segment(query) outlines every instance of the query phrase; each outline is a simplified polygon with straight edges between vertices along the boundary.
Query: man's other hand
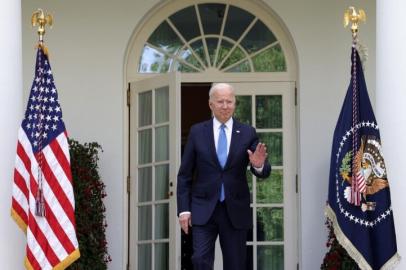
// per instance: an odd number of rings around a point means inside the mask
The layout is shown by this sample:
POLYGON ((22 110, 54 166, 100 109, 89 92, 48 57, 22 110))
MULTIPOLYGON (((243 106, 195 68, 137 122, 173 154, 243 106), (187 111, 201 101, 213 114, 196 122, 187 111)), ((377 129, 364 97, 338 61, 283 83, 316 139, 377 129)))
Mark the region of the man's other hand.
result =
POLYGON ((191 214, 187 213, 185 213, 179 216, 179 223, 183 231, 187 234, 189 233, 189 225, 191 228, 191 214))

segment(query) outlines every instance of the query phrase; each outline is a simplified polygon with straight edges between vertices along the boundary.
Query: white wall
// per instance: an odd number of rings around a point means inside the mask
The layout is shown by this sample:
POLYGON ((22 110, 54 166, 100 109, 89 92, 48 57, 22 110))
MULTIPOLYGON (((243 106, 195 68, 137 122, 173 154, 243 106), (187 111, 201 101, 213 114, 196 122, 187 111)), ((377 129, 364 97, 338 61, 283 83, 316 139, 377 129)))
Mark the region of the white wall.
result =
MULTIPOLYGON (((385 161, 388 172, 397 238, 397 245, 399 254, 404 257, 406 252, 406 232, 404 229, 406 225, 406 212, 402 211, 406 201, 404 194, 406 187, 406 183, 404 180, 404 167, 406 162, 406 158, 403 154, 406 148, 403 142, 406 131, 406 109, 405 105, 406 95, 404 79, 405 72, 406 54, 402 53, 406 39, 406 33, 393 26, 394 25, 404 25, 406 21, 403 10, 406 10, 406 2, 399 0, 393 0, 389 1, 381 1, 377 2, 377 68, 376 116, 381 132, 381 137, 385 161)), ((406 262, 404 258, 400 263, 397 269, 406 269, 406 262)))
MULTIPOLYGON (((85 1, 23 0, 23 42, 24 88, 27 97, 33 74, 35 32, 29 25, 32 11, 41 6, 55 15, 55 26, 45 35, 45 40, 49 47, 51 60, 64 114, 64 119, 70 136, 81 141, 98 141, 103 147, 104 151, 101 155, 100 165, 102 177, 106 184, 108 197, 106 199, 108 228, 107 233, 110 253, 113 260, 109 269, 123 269, 125 258, 124 222, 126 213, 123 208, 125 196, 124 189, 124 120, 125 109, 123 105, 124 75, 123 70, 125 50, 133 30, 142 17, 157 1, 128 0, 112 1, 89 0, 85 1)), ((302 269, 311 270, 319 268, 325 251, 326 232, 323 211, 327 195, 329 163, 333 131, 349 81, 351 35, 348 29, 343 29, 342 23, 343 11, 353 1, 299 0, 268 0, 266 1, 279 15, 291 33, 298 53, 299 71, 299 115, 300 119, 299 152, 301 190, 301 221, 299 227, 301 233, 300 244, 302 269)), ((375 78, 375 1, 359 0, 356 5, 365 8, 368 18, 367 25, 362 25, 360 39, 368 46, 370 56, 367 66, 366 77, 372 101, 374 100, 375 78)))
POLYGON ((1 238, 0 253, 1 269, 21 269, 23 264, 25 247, 24 240, 25 238, 24 234, 10 216, 13 177, 17 140, 17 132, 22 119, 22 104, 21 100, 22 94, 22 63, 21 40, 21 2, 14 0, 6 0, 2 2, 3 13, 0 19, 0 33, 5 37, 0 44, 0 50, 2 53, 0 64, 0 91, 1 95, 0 102, 0 147, 1 151, 0 174, 0 179, 2 184, 0 190, 0 232, 1 238), (14 244, 21 248, 10 248, 10 244, 14 244))

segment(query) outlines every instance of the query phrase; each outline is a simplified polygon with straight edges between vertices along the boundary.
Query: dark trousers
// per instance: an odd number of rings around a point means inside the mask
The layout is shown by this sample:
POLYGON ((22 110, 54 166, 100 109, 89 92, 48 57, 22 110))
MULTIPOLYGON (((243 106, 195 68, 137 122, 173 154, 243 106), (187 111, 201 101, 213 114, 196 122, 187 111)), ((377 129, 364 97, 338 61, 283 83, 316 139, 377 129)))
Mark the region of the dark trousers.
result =
POLYGON ((231 223, 227 213, 225 202, 219 202, 207 224, 199 226, 195 224, 192 229, 193 241, 193 252, 192 259, 194 270, 212 270, 214 262, 215 244, 217 236, 219 237, 223 258, 223 270, 246 270, 246 246, 247 230, 239 230, 234 228, 231 223))

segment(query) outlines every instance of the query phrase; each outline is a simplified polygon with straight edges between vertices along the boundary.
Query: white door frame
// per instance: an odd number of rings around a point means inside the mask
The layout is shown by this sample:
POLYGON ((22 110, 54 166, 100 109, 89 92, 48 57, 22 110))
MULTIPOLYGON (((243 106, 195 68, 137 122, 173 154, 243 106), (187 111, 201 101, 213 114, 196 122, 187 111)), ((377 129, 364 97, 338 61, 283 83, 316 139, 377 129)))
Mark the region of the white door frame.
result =
MULTIPOLYGON (((295 93, 294 95, 295 82, 291 81, 280 82, 270 81, 261 81, 255 80, 255 75, 251 73, 250 80, 243 81, 233 76, 224 76, 216 81, 205 77, 203 81, 203 76, 193 76, 186 77, 184 81, 184 74, 182 74, 182 82, 195 82, 196 83, 204 81, 219 82, 227 82, 235 86, 236 90, 236 94, 275 94, 275 92, 270 93, 263 90, 254 91, 250 85, 256 85, 263 89, 270 85, 274 88, 281 89, 277 91, 283 91, 283 87, 289 86, 288 92, 283 93, 287 98, 283 98, 283 108, 291 110, 292 106, 294 112, 289 117, 287 121, 293 131, 285 134, 283 145, 283 150, 284 164, 290 164, 289 170, 283 170, 290 174, 284 176, 292 181, 290 185, 284 185, 284 199, 289 191, 292 195, 292 190, 288 191, 286 188, 294 189, 296 184, 295 179, 297 171, 296 136, 296 106, 294 105, 295 93)), ((170 153, 174 153, 175 156, 171 156, 171 171, 176 173, 180 162, 180 116, 180 100, 181 88, 176 90, 175 95, 171 95, 170 100, 170 105, 175 104, 174 114, 170 119, 179 119, 171 128, 170 134, 177 134, 171 140, 171 145, 170 153)), ((285 269, 288 269, 289 261, 294 261, 295 266, 298 261, 298 225, 297 227, 298 214, 297 195, 295 200, 290 202, 296 205, 292 206, 295 211, 284 216, 284 233, 287 225, 295 227, 289 230, 291 234, 284 234, 285 240, 296 244, 292 251, 287 252, 291 255, 293 254, 294 258, 287 258, 287 254, 285 254, 285 269)), ((175 263, 176 269, 180 269, 180 229, 177 220, 173 221, 176 225, 172 227, 170 234, 176 237, 175 243, 177 258, 170 258, 170 264, 175 263)), ((173 74, 168 73, 152 76, 139 76, 145 79, 140 81, 168 81, 173 74)), ((176 199, 176 174, 172 173, 170 177, 173 184, 174 199, 176 199)), ((176 203, 175 208, 169 211, 176 218, 176 203)), ((131 235, 130 243, 135 241, 134 235, 131 235)), ((180 81, 180 74, 177 74, 177 80, 180 81)), ((130 258, 134 264, 134 258, 130 258)), ((132 211, 131 215, 134 216, 134 212, 132 211)), ((217 262, 220 266, 222 262, 217 262)), ((135 130, 130 133, 134 134, 135 130)))
MULTIPOLYGON (((171 266, 176 269, 180 269, 180 261, 176 255, 180 254, 180 228, 176 216, 176 188, 178 164, 180 164, 180 136, 178 136, 180 129, 180 92, 180 73, 167 73, 158 75, 153 78, 148 78, 135 82, 130 83, 130 98, 134 111, 130 115, 137 116, 136 110, 139 109, 134 105, 138 104, 138 93, 148 90, 153 90, 165 86, 169 86, 169 181, 168 200, 169 206, 169 243, 175 243, 175 247, 169 245, 169 266, 171 266), (172 250, 176 250, 176 252, 170 252, 172 250)), ((130 211, 129 224, 133 229, 129 241, 129 254, 130 269, 135 270, 138 268, 137 239, 136 234, 138 233, 137 216, 138 211, 133 206, 137 204, 138 200, 138 177, 137 173, 138 169, 138 150, 136 147, 138 144, 138 135, 137 131, 138 123, 138 118, 131 120, 130 129, 130 145, 135 147, 131 151, 130 155, 131 159, 130 170, 131 177, 130 184, 130 205, 128 206, 130 211)), ((153 97, 152 102, 152 110, 154 110, 155 106, 153 97)), ((152 147, 152 158, 154 155, 154 147, 152 147)), ((154 192, 154 186, 152 186, 152 192, 154 192)), ((155 123, 154 118, 151 123, 155 123)), ((155 145, 154 140, 151 145, 155 145)), ((153 221, 156 218, 152 216, 153 221)), ((154 157, 152 160, 154 165, 154 157)), ((154 124, 151 128, 154 129, 154 124)))

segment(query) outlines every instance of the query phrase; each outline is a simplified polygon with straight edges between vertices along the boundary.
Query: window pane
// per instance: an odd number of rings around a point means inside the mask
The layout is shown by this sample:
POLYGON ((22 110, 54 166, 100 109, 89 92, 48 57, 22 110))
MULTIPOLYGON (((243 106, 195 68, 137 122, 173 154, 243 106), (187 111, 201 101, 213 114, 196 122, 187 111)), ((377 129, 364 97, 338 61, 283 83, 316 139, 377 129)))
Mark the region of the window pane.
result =
POLYGON ((168 199, 169 183, 169 165, 165 164, 167 165, 164 165, 156 166, 155 171, 155 200, 159 200, 168 199))
POLYGON ((268 95, 266 96, 256 96, 256 128, 282 128, 282 95, 268 95))
POLYGON ((221 66, 221 69, 225 68, 243 59, 245 56, 244 52, 238 47, 236 47, 232 52, 230 56, 226 59, 225 63, 221 66))
POLYGON ((155 122, 158 124, 164 122, 168 122, 169 120, 169 88, 170 87, 166 86, 161 88, 156 89, 155 94, 155 122))
POLYGON ((258 270, 284 270, 284 247, 281 245, 277 245, 273 246, 258 246, 258 270))
POLYGON ((169 206, 166 202, 165 204, 160 204, 156 205, 155 218, 155 238, 153 239, 165 239, 169 238, 169 206))
POLYGON ((207 65, 207 63, 204 48, 203 43, 201 39, 198 40, 190 44, 191 48, 193 49, 197 56, 199 56, 202 61, 207 65))
POLYGON ((184 37, 186 41, 188 41, 200 35, 199 27, 197 19, 196 12, 194 6, 190 6, 179 11, 169 17, 171 21, 175 26, 179 32, 184 37))
POLYGON ((175 62, 175 70, 176 70, 186 73, 192 73, 199 72, 198 70, 187 65, 179 62, 175 62))
POLYGON ((145 45, 143 51, 140 62, 139 68, 139 72, 142 73, 164 73, 168 71, 170 66, 172 62, 172 59, 164 54, 147 45, 145 45))
POLYGON ((148 270, 152 270, 152 257, 151 244, 141 244, 143 245, 138 245, 138 269, 148 270))
POLYGON ((235 118, 239 121, 246 124, 251 125, 252 123, 251 118, 252 120, 252 97, 250 96, 236 96, 236 107, 234 115, 235 118))
POLYGON ((175 54, 177 50, 183 46, 183 42, 181 41, 177 35, 166 21, 164 21, 158 27, 152 34, 149 38, 147 42, 169 53, 175 54))
POLYGON ((214 65, 214 61, 216 50, 217 50, 218 40, 217 38, 206 38, 206 42, 208 49, 211 64, 214 65))
POLYGON ((252 58, 253 63, 255 71, 260 72, 281 72, 286 71, 286 64, 284 55, 280 45, 276 45, 258 54, 252 58))
POLYGON ((139 164, 151 163, 152 159, 152 129, 145 129, 147 130, 139 131, 139 139, 138 143, 139 153, 138 151, 139 164))
POLYGON ((151 201, 152 199, 152 169, 151 167, 147 167, 145 168, 140 168, 138 172, 138 201, 140 202, 151 201))
POLYGON ((241 43, 241 44, 248 52, 249 53, 253 53, 276 41, 276 39, 274 35, 262 21, 258 20, 250 30, 246 36, 244 38, 241 43))
POLYGON ((138 109, 138 122, 139 122, 138 126, 141 127, 152 124, 152 91, 148 91, 139 94, 138 109))
POLYGON ((269 150, 270 154, 270 159, 271 165, 278 166, 282 166, 283 164, 283 143, 282 132, 271 132, 267 133, 258 133, 258 136, 261 142, 264 142, 269 150))
POLYGON ((155 131, 155 161, 161 161, 168 160, 169 158, 169 126, 161 126, 163 127, 156 128, 155 131))
POLYGON ((146 206, 139 206, 138 208, 139 212, 138 219, 138 240, 151 240, 152 238, 152 210, 150 205, 146 206))
POLYGON ((190 49, 186 48, 183 48, 179 54, 180 59, 181 58, 192 65, 197 68, 201 68, 201 64, 200 63, 193 54, 190 49))
POLYGON ((218 57, 216 65, 218 66, 227 55, 231 49, 233 45, 229 42, 223 39, 221 42, 221 44, 219 50, 218 57))
POLYGON ((226 70, 226 72, 250 72, 251 69, 248 61, 245 61, 231 68, 226 70))
POLYGON ((225 9, 225 5, 223 4, 201 4, 197 7, 199 7, 199 11, 201 20, 202 21, 203 29, 205 35, 210 34, 220 34, 221 26, 224 16, 225 9))
POLYGON ((273 169, 270 176, 266 179, 257 181, 257 203, 283 203, 283 170, 273 169))
POLYGON ((169 244, 167 243, 157 243, 159 244, 155 244, 155 270, 168 270, 169 268, 169 244))
POLYGON ((257 207, 257 241, 283 241, 283 208, 279 208, 257 207))
POLYGON ((230 6, 224 31, 224 35, 231 38, 236 41, 240 38, 243 33, 252 21, 254 17, 253 15, 242 9, 238 8, 234 6, 230 6))

